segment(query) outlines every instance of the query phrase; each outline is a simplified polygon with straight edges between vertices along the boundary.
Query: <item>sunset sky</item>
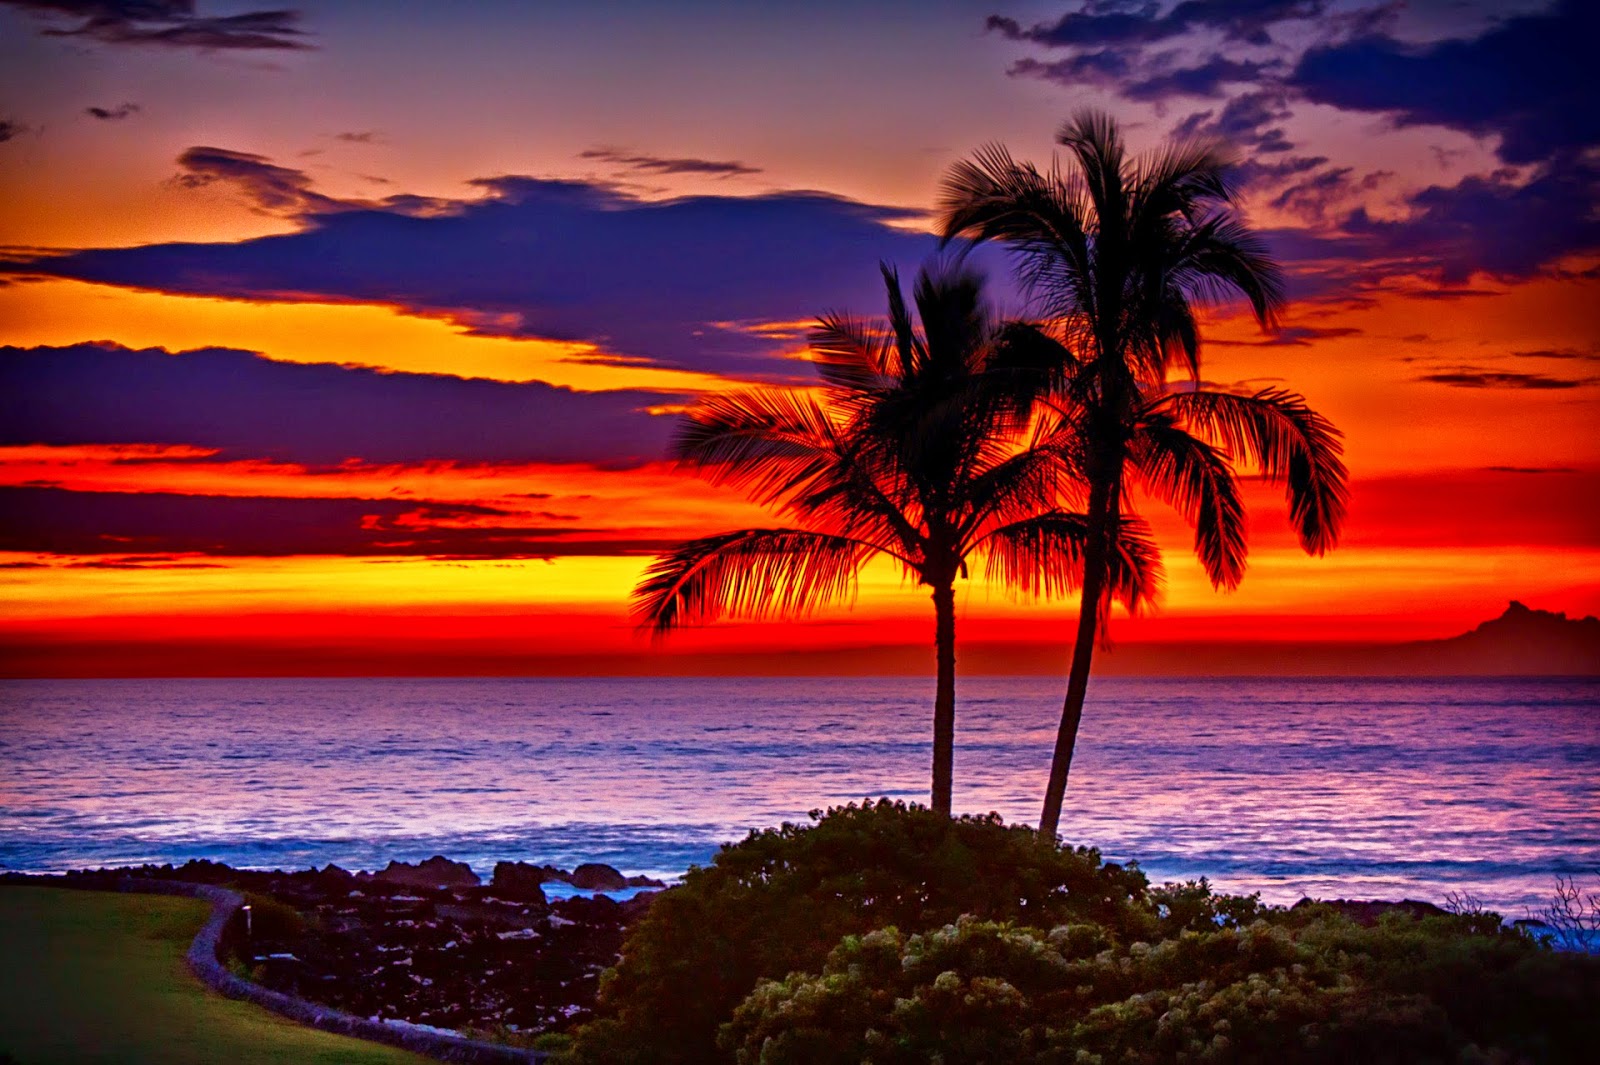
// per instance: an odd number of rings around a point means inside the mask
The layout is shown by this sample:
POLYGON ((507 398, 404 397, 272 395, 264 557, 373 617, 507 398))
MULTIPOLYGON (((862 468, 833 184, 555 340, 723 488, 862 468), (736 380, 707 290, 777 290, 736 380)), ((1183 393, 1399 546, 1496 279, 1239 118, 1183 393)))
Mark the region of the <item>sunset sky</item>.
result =
MULTIPOLYGON (((1315 560, 1296 548, 1279 492, 1252 485, 1251 570, 1236 593, 1210 590, 1180 518, 1148 506, 1167 553, 1168 585, 1159 611, 1113 623, 1118 642, 1399 641, 1452 635, 1500 612, 1508 599, 1576 614, 1600 613, 1600 115, 1592 64, 1600 7, 1580 0, 1295 0, 819 3, 307 3, 290 12, 210 0, 0 0, 0 674, 818 671, 917 668, 933 630, 926 595, 889 569, 867 571, 856 606, 792 624, 719 624, 655 647, 633 634, 627 595, 654 552, 684 538, 773 520, 738 496, 675 472, 664 457, 678 411, 698 393, 750 382, 807 383, 806 326, 825 310, 881 314, 880 259, 910 272, 937 248, 931 214, 945 168, 989 141, 1047 163, 1061 119, 1085 105, 1109 109, 1140 148, 1176 135, 1221 138, 1238 156, 1248 215, 1289 271, 1291 306, 1280 332, 1264 336, 1234 307, 1207 316, 1204 378, 1229 386, 1294 388, 1343 430, 1353 489, 1341 547, 1315 560)), ((1064 649, 1072 605, 1019 603, 973 579, 958 590, 964 646, 1064 649)), ((980 257, 1008 310, 1027 311, 1001 254, 980 257)))

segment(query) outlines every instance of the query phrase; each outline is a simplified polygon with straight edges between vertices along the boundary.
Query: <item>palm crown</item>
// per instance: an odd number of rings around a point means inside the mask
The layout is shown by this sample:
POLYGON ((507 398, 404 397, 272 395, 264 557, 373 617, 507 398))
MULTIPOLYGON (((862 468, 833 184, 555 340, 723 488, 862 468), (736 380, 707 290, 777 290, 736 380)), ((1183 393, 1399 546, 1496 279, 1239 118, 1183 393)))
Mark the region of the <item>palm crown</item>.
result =
MULTIPOLYGON (((890 313, 887 323, 864 322, 839 313, 822 317, 810 338, 820 389, 756 388, 708 396, 690 411, 673 447, 678 462, 717 483, 735 486, 794 522, 793 526, 742 530, 691 540, 654 561, 634 594, 641 626, 658 633, 727 616, 797 615, 854 597, 860 567, 879 554, 897 562, 908 578, 933 590, 938 674, 935 710, 933 806, 950 810, 954 704, 954 582, 975 555, 986 555, 989 575, 1025 594, 1064 594, 1077 586, 1088 539, 1088 519, 1061 506, 1075 491, 1068 421, 1036 417, 1016 399, 1016 380, 1041 334, 1026 325, 998 323, 984 306, 979 279, 959 270, 920 274, 914 292, 919 332, 894 270, 883 268, 890 313)), ((1119 524, 1106 541, 1105 587, 1132 609, 1152 594, 1159 582, 1159 563, 1147 530, 1132 518, 1119 524)))

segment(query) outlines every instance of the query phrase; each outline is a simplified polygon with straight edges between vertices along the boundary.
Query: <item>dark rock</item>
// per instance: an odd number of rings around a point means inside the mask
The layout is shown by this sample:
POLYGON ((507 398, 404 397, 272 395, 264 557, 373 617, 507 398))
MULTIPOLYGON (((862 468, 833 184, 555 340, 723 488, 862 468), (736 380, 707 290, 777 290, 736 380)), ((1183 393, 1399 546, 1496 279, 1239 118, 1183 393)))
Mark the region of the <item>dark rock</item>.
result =
POLYGON ((1320 905, 1325 906, 1359 924, 1369 927, 1376 925, 1383 916, 1393 913, 1402 914, 1414 920, 1419 920, 1427 917, 1446 916, 1448 912, 1435 904, 1417 900, 1388 901, 1384 900, 1319 900, 1303 899, 1295 905, 1295 909, 1310 905, 1320 905))
POLYGON ((541 885, 552 878, 548 867, 534 866, 526 863, 501 861, 495 865, 490 884, 493 890, 504 897, 545 902, 545 896, 541 885))
POLYGON ((657 879, 641 875, 628 877, 626 880, 626 886, 632 888, 649 888, 660 889, 666 887, 665 882, 657 879))
POLYGON ((393 861, 383 870, 370 876, 372 880, 389 884, 420 888, 443 888, 480 885, 481 880, 466 863, 452 861, 439 854, 415 865, 393 861))
POLYGON ((574 887, 587 890, 622 890, 629 886, 628 880, 616 869, 608 865, 596 863, 586 863, 578 865, 572 872, 570 882, 574 887))
POLYGON ((661 891, 652 890, 643 891, 620 904, 625 922, 631 923, 646 912, 654 898, 661 894, 661 891))
POLYGON ((605 895, 596 895, 591 897, 579 896, 558 900, 551 905, 552 913, 565 920, 588 924, 621 924, 623 911, 621 904, 605 895))
POLYGON ((541 922, 544 912, 543 908, 529 906, 519 907, 468 902, 442 903, 435 905, 434 913, 440 920, 463 924, 474 924, 500 928, 534 928, 541 922))

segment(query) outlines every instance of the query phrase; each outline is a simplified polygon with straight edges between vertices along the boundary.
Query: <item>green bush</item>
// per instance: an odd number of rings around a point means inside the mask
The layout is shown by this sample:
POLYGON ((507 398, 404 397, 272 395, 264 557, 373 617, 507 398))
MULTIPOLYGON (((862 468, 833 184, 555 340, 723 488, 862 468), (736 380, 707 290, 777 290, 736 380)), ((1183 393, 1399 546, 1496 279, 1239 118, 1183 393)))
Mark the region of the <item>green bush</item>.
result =
POLYGON ((1369 929, 1327 914, 1278 924, 1264 918, 1245 928, 1187 932, 1156 944, 1115 945, 1091 928, 1067 926, 1048 931, 968 919, 911 937, 891 928, 842 940, 818 975, 797 974, 758 985, 722 1030, 721 1045, 741 1065, 820 1065, 862 1062, 891 1065, 931 1062, 1105 1065, 1172 1063, 1339 1063, 1574 1062, 1586 1060, 1600 1034, 1593 1010, 1600 997, 1600 960, 1550 952, 1515 934, 1475 932, 1461 920, 1387 921, 1369 929))
POLYGON ((1111 937, 1155 934, 1160 926, 1142 872, 1102 862, 1097 851, 1042 842, 1029 828, 1005 826, 997 816, 945 818, 922 807, 884 800, 832 809, 808 823, 753 833, 742 842, 724 848, 708 867, 692 869, 682 885, 660 896, 624 944, 621 961, 601 982, 598 1020, 582 1029, 573 1045, 576 1060, 594 1062, 707 1062, 727 1059, 716 1048, 716 1032, 761 979, 780 979, 792 972, 817 972, 841 938, 892 926, 912 932, 941 927, 964 915, 1046 926, 1087 921, 1111 937))
POLYGON ((920 807, 883 801, 834 809, 806 824, 753 833, 659 897, 626 940, 619 964, 602 979, 597 1020, 577 1032, 569 1054, 578 1063, 736 1062, 740 1065, 967 1063, 1146 1065, 1157 1063, 1443 1063, 1474 1065, 1584 1061, 1600 1043, 1600 959, 1554 953, 1481 912, 1417 919, 1397 912, 1365 928, 1327 906, 1263 907, 1256 898, 1216 895, 1204 880, 1151 889, 1138 868, 1105 864, 1094 850, 1063 848, 993 817, 949 820, 920 807))

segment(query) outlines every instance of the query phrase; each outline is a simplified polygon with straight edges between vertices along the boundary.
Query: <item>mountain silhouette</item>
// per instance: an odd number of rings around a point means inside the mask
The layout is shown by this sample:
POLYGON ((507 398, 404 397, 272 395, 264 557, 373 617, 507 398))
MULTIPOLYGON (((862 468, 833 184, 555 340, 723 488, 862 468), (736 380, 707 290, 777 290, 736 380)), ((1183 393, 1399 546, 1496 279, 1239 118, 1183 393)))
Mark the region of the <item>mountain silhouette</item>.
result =
MULTIPOLYGON (((1563 613, 1534 609, 1514 599, 1500 616, 1453 637, 1398 643, 1329 643, 1288 641, 1267 643, 1132 643, 1115 645, 1105 657, 1106 675, 1178 675, 1204 673, 1217 675, 1472 676, 1600 676, 1600 618, 1569 618, 1563 613)), ((968 648, 967 659, 981 672, 1036 672, 1033 661, 1006 662, 999 654, 987 670, 982 649, 968 648)))
POLYGON ((1600 674, 1600 617, 1568 618, 1566 614, 1531 608, 1513 599, 1501 616, 1483 623, 1465 634, 1446 639, 1399 645, 1395 650, 1404 657, 1415 656, 1452 666, 1451 672, 1484 673, 1600 674))

